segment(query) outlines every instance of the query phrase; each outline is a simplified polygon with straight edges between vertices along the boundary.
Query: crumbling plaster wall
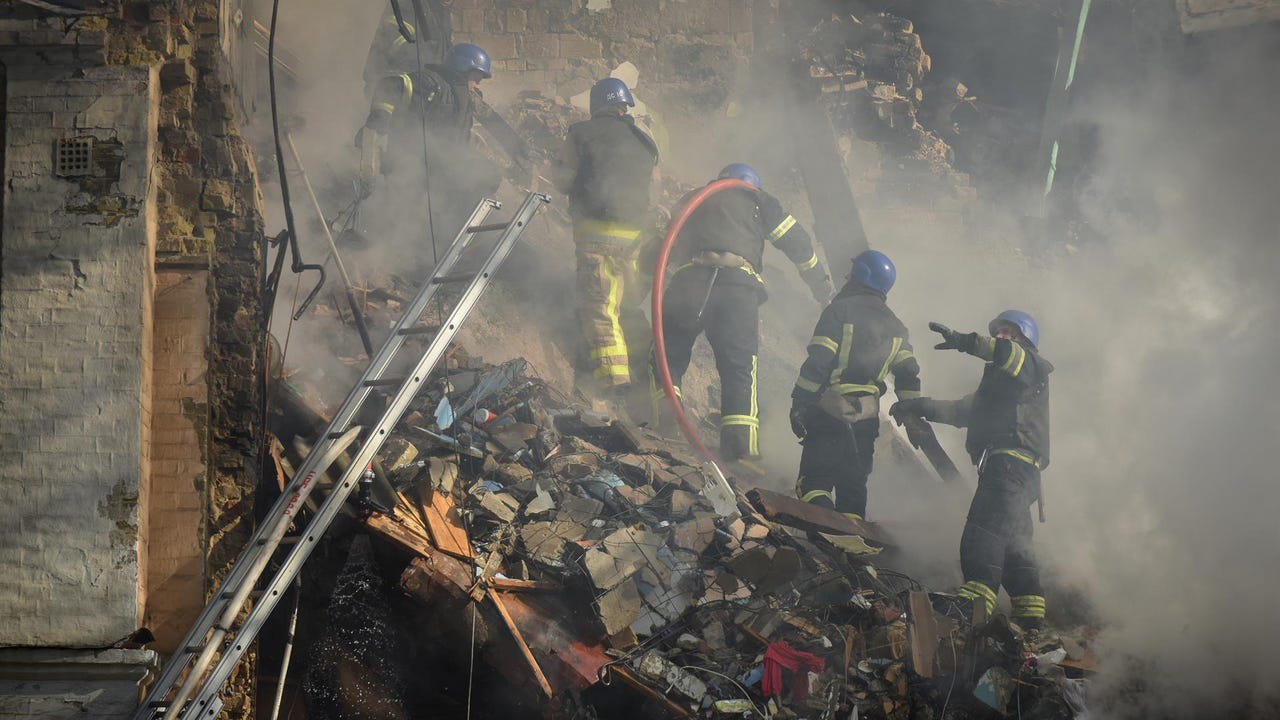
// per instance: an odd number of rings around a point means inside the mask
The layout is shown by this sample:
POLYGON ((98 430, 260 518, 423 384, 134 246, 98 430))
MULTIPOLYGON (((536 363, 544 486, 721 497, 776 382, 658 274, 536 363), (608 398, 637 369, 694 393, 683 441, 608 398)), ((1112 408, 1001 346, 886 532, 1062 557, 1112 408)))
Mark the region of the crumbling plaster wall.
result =
MULTIPOLYGON (((239 133, 223 56, 229 13, 216 0, 129 2, 105 9, 102 17, 65 18, 26 8, 0 21, 0 56, 8 78, 3 229, 0 233, 0 556, 11 570, 0 583, 0 609, 6 617, 0 644, 13 646, 0 661, 0 717, 116 717, 135 700, 141 667, 154 660, 152 652, 84 650, 42 655, 41 647, 106 648, 148 623, 161 650, 171 650, 250 536, 260 428, 262 344, 259 281, 262 235, 261 203, 251 153, 239 133), (85 134, 99 139, 93 179, 56 179, 52 168, 56 140, 85 134), (41 672, 21 669, 28 663, 70 683, 65 692, 37 682, 41 672)), ((252 714, 251 653, 227 685, 226 716, 247 717, 252 714)))
POLYGON ((145 571, 144 543, 138 542, 148 471, 146 444, 149 380, 144 370, 150 342, 150 306, 155 225, 149 211, 154 190, 150 175, 155 138, 156 72, 148 67, 75 68, 9 60, 7 67, 6 153, 3 270, 0 304, 0 385, 5 389, 0 418, 0 557, 8 570, 0 581, 0 612, 8 619, 0 629, 0 645, 105 646, 136 629, 140 614, 138 590, 145 571), (67 137, 95 137, 93 176, 60 179, 54 175, 54 141, 67 137))

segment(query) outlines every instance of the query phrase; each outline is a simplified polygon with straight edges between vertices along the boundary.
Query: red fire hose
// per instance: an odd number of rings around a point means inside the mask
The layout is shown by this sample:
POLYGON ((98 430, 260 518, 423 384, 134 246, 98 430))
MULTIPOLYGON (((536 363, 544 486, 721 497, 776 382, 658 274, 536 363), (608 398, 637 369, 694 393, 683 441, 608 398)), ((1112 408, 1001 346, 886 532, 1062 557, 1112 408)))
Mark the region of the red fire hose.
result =
POLYGON ((675 240, 690 215, 711 195, 726 189, 739 188, 754 190, 754 186, 742 180, 734 178, 725 178, 713 182, 698 190, 680 210, 668 227, 657 257, 652 290, 651 313, 652 317, 654 349, 659 382, 683 433, 690 443, 709 461, 717 465, 721 462, 706 446, 686 416, 674 387, 665 354, 665 343, 662 317, 665 274, 670 253, 675 240))

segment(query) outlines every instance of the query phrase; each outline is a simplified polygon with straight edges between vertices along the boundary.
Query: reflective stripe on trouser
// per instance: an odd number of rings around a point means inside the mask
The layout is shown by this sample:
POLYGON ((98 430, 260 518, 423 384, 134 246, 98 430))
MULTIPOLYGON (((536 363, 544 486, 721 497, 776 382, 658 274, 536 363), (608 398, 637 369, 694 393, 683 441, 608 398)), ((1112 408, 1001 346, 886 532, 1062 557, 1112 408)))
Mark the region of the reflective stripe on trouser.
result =
POLYGON ((874 445, 879 429, 878 419, 862 420, 850 426, 833 418, 818 407, 813 407, 806 413, 805 424, 808 431, 803 441, 797 494, 803 501, 810 492, 825 491, 831 494, 834 509, 843 513, 857 515, 860 519, 866 516, 867 494, 867 481, 873 465, 874 445))
POLYGON ((1015 596, 1011 597, 1012 609, 1012 616, 1015 618, 1026 618, 1043 619, 1045 616, 1045 598, 1038 595, 1026 595, 1024 596, 1015 596))
POLYGON ((634 258, 638 247, 635 242, 605 236, 584 234, 580 227, 575 227, 577 267, 577 312, 590 367, 595 378, 605 385, 621 385, 631 382, 628 344, 621 317, 629 285, 634 284, 634 258))
POLYGON ((988 615, 993 614, 996 603, 996 591, 982 582, 978 581, 967 581, 958 589, 957 594, 962 597, 970 599, 976 603, 980 601, 985 604, 988 615))
POLYGON ((693 345, 699 335, 705 332, 714 354, 721 387, 721 457, 730 460, 758 455, 758 412, 757 389, 758 313, 759 291, 758 286, 716 281, 707 295, 713 272, 708 267, 695 265, 683 269, 672 277, 664 295, 663 321, 667 361, 674 385, 680 386, 690 363, 693 345), (697 313, 705 298, 706 304, 700 320, 697 313))
POLYGON ((1011 597, 1043 596, 1039 573, 1032 546, 1033 525, 1030 507, 1038 495, 1040 473, 1034 466, 1008 455, 997 455, 987 459, 979 476, 979 482, 969 512, 961 541, 961 564, 966 585, 976 581, 993 590, 1003 585, 1011 597))

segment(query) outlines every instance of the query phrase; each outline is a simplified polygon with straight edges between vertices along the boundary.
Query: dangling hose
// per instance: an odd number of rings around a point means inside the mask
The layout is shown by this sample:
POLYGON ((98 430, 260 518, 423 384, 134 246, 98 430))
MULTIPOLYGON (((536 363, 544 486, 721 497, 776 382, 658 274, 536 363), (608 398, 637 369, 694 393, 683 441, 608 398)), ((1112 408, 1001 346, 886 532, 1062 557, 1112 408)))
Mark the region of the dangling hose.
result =
POLYGON ((710 462, 718 467, 720 461, 706 446, 686 416, 675 390, 666 358, 663 322, 663 296, 666 267, 675 240, 690 216, 708 197, 723 190, 739 188, 755 191, 754 186, 742 180, 734 178, 725 178, 713 182, 698 190, 680 210, 668 227, 656 261, 652 291, 651 311, 653 327, 654 350, 657 370, 657 378, 667 399, 670 403, 677 421, 686 439, 710 462))

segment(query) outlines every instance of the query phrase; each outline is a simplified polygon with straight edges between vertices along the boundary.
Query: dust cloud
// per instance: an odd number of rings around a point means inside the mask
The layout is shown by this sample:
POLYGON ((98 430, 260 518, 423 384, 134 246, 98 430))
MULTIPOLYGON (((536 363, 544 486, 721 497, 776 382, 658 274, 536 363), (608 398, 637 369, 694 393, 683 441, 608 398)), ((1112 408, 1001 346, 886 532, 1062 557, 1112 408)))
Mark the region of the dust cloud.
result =
MULTIPOLYGON (((911 330, 928 396, 954 399, 976 388, 982 365, 972 357, 933 351, 928 320, 983 332, 991 316, 1011 306, 1029 311, 1041 322, 1043 354, 1053 362, 1053 463, 1043 476, 1049 523, 1036 526, 1037 547, 1054 587, 1080 590, 1105 628, 1097 643, 1106 665, 1092 692, 1097 718, 1276 716, 1280 694, 1280 531, 1274 448, 1280 438, 1280 416, 1275 369, 1280 347, 1278 274, 1280 270, 1279 117, 1280 30, 1272 26, 1189 38, 1169 37, 1157 47, 1127 45, 1105 29, 1090 41, 1079 72, 1071 119, 1094 127, 1098 144, 1088 181, 1076 190, 1087 239, 1047 244, 1024 221, 1022 204, 996 203, 973 216, 969 236, 941 240, 936 230, 918 242, 882 245, 869 222, 870 243, 896 260, 900 278, 888 301, 911 330)), ((352 138, 367 111, 360 72, 380 9, 347 0, 328 0, 282 9, 280 40, 301 57, 308 78, 285 110, 306 119, 296 135, 308 167, 337 187, 356 170, 352 138)), ((940 587, 958 580, 958 541, 974 478, 962 449, 962 431, 939 427, 939 435, 970 483, 954 491, 893 459, 882 442, 871 484, 870 514, 895 529, 925 581, 940 587)), ((818 310, 782 258, 767 258, 772 297, 762 311, 762 441, 771 473, 781 490, 793 483, 799 452, 785 424, 789 393, 818 310)), ((785 106, 771 114, 670 123, 678 170, 691 183, 705 183, 727 161, 757 163, 767 186, 789 205, 803 206, 798 183, 767 134, 786 120, 785 106)), ((838 288, 849 258, 827 257, 838 288)), ((314 236, 308 254, 322 253, 314 236)))

